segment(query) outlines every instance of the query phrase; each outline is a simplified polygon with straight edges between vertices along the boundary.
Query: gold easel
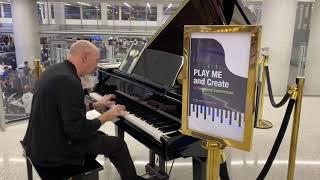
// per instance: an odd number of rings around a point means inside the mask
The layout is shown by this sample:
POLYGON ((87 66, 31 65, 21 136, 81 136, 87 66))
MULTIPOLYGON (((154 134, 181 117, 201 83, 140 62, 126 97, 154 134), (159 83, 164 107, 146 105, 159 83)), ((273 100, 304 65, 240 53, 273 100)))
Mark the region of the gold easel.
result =
POLYGON ((264 53, 263 53, 261 62, 259 64, 260 67, 262 72, 262 77, 261 90, 260 97, 257 98, 260 98, 259 102, 258 121, 256 127, 256 128, 261 129, 269 129, 273 127, 273 125, 270 121, 263 119, 262 119, 264 104, 264 99, 266 80, 266 74, 265 69, 269 64, 269 56, 266 51, 269 49, 263 48, 264 53))
POLYGON ((222 143, 215 141, 208 140, 206 141, 202 141, 202 147, 208 150, 207 165, 207 180, 219 180, 220 165, 221 161, 224 161, 224 155, 223 151, 226 146, 222 143))
POLYGON ((302 100, 303 91, 305 80, 305 78, 303 77, 297 77, 296 81, 297 83, 296 99, 294 114, 293 124, 291 137, 291 141, 289 158, 288 171, 287 180, 292 180, 294 179, 295 167, 296 156, 297 148, 297 144, 299 131, 300 119, 301 110, 302 100))

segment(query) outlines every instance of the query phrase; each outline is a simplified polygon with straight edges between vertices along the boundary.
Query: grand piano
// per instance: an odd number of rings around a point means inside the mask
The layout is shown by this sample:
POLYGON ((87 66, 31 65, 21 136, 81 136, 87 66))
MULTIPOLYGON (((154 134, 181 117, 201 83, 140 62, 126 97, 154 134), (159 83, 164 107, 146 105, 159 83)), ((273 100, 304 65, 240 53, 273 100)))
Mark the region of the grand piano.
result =
POLYGON ((178 9, 159 30, 145 46, 139 44, 132 46, 124 62, 126 63, 118 69, 108 69, 101 67, 99 69, 99 81, 90 97, 95 100, 106 94, 116 94, 116 103, 125 105, 129 114, 121 118, 115 122, 116 130, 116 135, 123 137, 125 132, 127 133, 150 149, 149 162, 146 166, 146 171, 156 176, 156 179, 168 179, 170 174, 166 170, 165 165, 166 161, 172 160, 182 157, 193 157, 193 180, 204 180, 206 174, 205 169, 205 165, 207 153, 201 146, 198 139, 181 134, 180 130, 181 124, 181 109, 182 105, 181 90, 181 84, 179 81, 179 73, 183 65, 183 35, 184 25, 225 25, 237 19, 237 24, 242 23, 249 23, 247 18, 238 2, 233 0, 184 0, 178 9), (158 164, 156 161, 156 154, 159 158, 158 164), (234 18, 234 14, 238 14, 238 17, 234 18))

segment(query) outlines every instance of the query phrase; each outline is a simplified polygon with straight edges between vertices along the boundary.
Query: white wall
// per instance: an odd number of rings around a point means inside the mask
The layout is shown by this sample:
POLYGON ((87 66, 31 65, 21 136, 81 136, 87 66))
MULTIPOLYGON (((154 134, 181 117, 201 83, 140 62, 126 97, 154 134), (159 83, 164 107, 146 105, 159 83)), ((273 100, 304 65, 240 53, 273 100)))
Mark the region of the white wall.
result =
POLYGON ((313 12, 311 19, 311 30, 309 40, 306 63, 305 76, 306 78, 304 95, 320 95, 320 78, 319 80, 320 74, 320 2, 319 0, 315 3, 314 7, 313 12))

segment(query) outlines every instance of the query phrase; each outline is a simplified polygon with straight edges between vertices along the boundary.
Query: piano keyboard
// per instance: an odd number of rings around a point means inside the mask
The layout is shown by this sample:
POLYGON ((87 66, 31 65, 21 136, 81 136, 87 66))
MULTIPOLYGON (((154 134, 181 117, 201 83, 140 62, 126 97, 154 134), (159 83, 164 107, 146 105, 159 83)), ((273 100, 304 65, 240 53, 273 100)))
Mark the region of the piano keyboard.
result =
MULTIPOLYGON (((144 110, 143 114, 137 111, 136 107, 127 106, 127 115, 123 116, 123 118, 133 124, 147 133, 153 137, 158 141, 160 142, 160 140, 162 136, 166 136, 172 133, 175 133, 180 128, 180 124, 178 123, 169 121, 164 119, 165 120, 160 120, 155 117, 154 117, 147 112, 149 110, 144 110), (142 116, 144 117, 139 117, 142 116)), ((90 93, 89 96, 97 101, 103 97, 97 93, 90 93)), ((118 102, 117 100, 118 104, 122 104, 118 102)), ((117 99, 118 101, 118 96, 117 99)))
POLYGON ((244 124, 244 113, 236 112, 227 110, 217 109, 219 108, 208 107, 200 105, 191 104, 190 106, 189 115, 190 117, 194 117, 198 119, 210 120, 214 123, 218 123, 223 124, 230 126, 235 126, 242 127, 244 124))

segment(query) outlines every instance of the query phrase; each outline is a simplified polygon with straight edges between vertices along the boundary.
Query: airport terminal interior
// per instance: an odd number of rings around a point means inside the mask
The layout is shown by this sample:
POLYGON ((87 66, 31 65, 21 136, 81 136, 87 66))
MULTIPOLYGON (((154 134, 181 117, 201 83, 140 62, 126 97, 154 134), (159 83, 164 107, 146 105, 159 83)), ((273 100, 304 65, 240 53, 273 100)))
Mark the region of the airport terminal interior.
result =
MULTIPOLYGON (((116 94, 115 102, 126 106, 126 113, 102 125, 99 130, 110 136, 118 136, 125 140, 138 175, 150 180, 266 180, 320 180, 320 137, 318 112, 320 105, 320 50, 320 0, 0 0, 0 180, 27 180, 50 179, 51 174, 60 175, 56 180, 68 179, 85 180, 121 180, 120 174, 108 156, 100 155, 89 164, 83 163, 67 173, 64 167, 40 166, 26 151, 26 146, 22 141, 35 110, 33 100, 38 81, 43 73, 70 59, 70 48, 74 43, 84 40, 96 46, 99 52, 98 65, 87 79, 81 79, 85 103, 90 110, 86 114, 87 121, 101 117, 108 109, 92 109, 93 103, 100 100, 105 94, 116 94), (212 79, 205 81, 206 75, 212 73, 212 79), (205 40, 209 38, 216 37, 215 42, 205 40)), ((51 136, 46 134, 49 143, 51 136)))

